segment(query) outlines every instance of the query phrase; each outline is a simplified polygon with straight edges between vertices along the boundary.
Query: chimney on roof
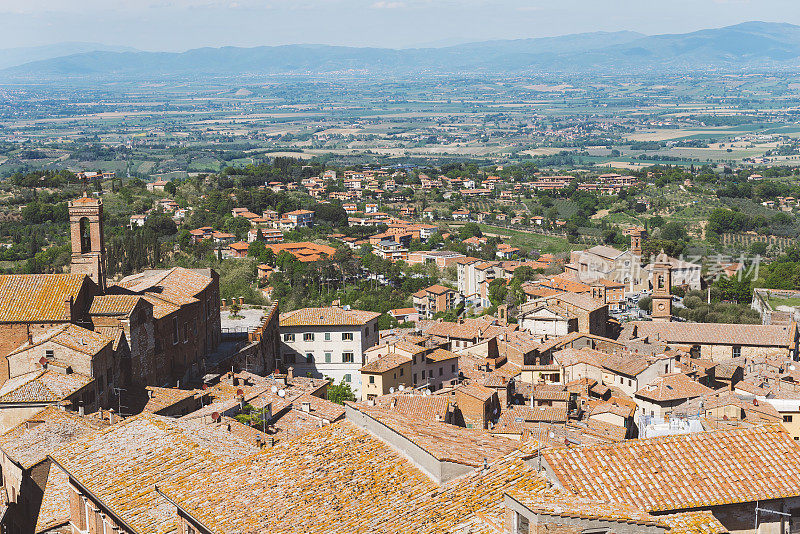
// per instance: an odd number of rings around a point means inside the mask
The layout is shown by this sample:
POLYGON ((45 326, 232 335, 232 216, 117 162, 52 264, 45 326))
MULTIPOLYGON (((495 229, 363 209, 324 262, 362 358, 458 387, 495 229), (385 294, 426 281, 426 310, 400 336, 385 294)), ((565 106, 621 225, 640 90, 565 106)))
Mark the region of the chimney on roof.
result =
POLYGON ((68 319, 72 319, 72 312, 73 302, 71 294, 69 297, 65 298, 64 304, 65 308, 66 315, 68 319))
POLYGON ((303 401, 301 404, 301 409, 303 412, 310 413, 311 409, 311 403, 308 401, 303 401))
POLYGON ((85 409, 83 403, 83 401, 79 401, 78 412, 78 413, 80 416, 84 416, 85 414, 85 409))
POLYGON ((31 328, 30 327, 30 323, 26 324, 27 334, 27 340, 28 344, 32 345, 33 344, 31 328))
POLYGON ((396 398, 392 398, 390 406, 391 409, 394 409, 396 406, 397 400, 396 398))
POLYGON ((148 388, 147 391, 147 395, 149 399, 152 399, 154 397, 154 393, 153 390, 148 388))
POLYGON ((291 366, 287 368, 287 380, 292 380, 294 377, 294 368, 291 366))

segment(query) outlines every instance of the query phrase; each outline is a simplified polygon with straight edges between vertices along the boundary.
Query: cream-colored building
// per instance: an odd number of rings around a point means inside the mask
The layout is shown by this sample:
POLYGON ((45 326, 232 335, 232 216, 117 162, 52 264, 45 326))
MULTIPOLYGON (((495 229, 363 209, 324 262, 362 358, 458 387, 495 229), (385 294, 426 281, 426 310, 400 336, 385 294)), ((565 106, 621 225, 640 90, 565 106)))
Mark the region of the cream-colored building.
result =
POLYGON ((717 361, 754 359, 766 356, 797 359, 798 329, 795 323, 788 325, 729 324, 711 323, 633 321, 625 324, 618 340, 644 340, 679 345, 687 347, 692 356, 717 361))

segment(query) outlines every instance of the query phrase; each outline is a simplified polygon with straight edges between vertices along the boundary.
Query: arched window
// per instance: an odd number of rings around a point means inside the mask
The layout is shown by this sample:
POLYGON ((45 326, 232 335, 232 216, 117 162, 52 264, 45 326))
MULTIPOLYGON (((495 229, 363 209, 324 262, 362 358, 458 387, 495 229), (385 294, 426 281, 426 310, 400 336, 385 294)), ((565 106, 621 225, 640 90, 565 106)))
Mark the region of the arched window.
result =
POLYGON ((90 223, 88 217, 82 217, 79 222, 80 244, 80 249, 81 253, 91 252, 91 244, 90 223))

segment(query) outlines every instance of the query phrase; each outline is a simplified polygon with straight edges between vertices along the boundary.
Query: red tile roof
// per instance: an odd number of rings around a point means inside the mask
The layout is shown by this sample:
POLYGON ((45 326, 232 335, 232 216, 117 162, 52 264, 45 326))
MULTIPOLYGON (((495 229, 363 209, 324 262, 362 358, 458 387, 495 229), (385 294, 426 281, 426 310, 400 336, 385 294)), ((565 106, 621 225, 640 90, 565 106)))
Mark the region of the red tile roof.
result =
POLYGON ((800 447, 784 429, 776 424, 751 428, 634 440, 613 444, 574 448, 552 449, 544 452, 544 458, 564 488, 582 497, 633 505, 649 512, 683 510, 796 496, 800 496, 800 447))
POLYGON ((379 317, 381 313, 358 310, 347 310, 337 307, 328 307, 324 308, 305 308, 281 314, 280 323, 280 327, 303 326, 362 326, 379 317))
POLYGON ((0 275, 0 322, 60 322, 72 320, 64 302, 70 299, 76 301, 84 284, 89 279, 83 274, 33 274, 31 275, 0 275))

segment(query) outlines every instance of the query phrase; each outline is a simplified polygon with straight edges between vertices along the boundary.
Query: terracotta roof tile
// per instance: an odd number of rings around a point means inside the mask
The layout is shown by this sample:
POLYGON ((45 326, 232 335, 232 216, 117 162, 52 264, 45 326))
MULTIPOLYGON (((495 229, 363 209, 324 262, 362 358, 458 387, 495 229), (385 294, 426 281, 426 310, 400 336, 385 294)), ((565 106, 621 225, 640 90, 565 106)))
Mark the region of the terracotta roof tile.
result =
POLYGON ((744 429, 634 440, 608 445, 573 448, 551 449, 544 452, 544 458, 565 488, 583 497, 633 505, 650 512, 681 510, 794 496, 800 495, 800 448, 786 431, 776 424, 744 429))
POLYGON ((647 337, 653 340, 658 339, 665 342, 689 344, 718 344, 752 346, 789 347, 791 343, 789 326, 783 326, 752 324, 725 324, 670 322, 635 321, 625 324, 625 330, 619 339, 623 339, 626 335, 631 336, 635 328, 638 338, 647 337))
POLYGON ((642 388, 635 393, 636 396, 642 398, 655 402, 663 402, 689 399, 702 396, 713 393, 713 390, 693 380, 683 373, 675 373, 657 377, 653 382, 642 388))
POLYGON ((411 358, 399 353, 389 353, 364 365, 360 370, 363 373, 383 373, 397 368, 404 364, 411 362, 411 358))
POLYGON ((280 322, 280 327, 303 326, 362 326, 381 315, 379 312, 373 312, 357 310, 347 310, 337 307, 328 307, 324 308, 305 308, 286 313, 281 315, 280 322))
POLYGON ((0 447, 7 456, 24 469, 28 469, 45 460, 47 456, 65 445, 80 437, 93 433, 102 427, 99 423, 70 412, 51 406, 40 411, 24 422, 9 430, 0 436, 0 447))
POLYGON ((65 375, 54 371, 35 371, 6 381, 0 391, 0 402, 7 403, 32 403, 39 402, 56 403, 65 399, 93 382, 93 378, 81 374, 75 373, 65 375))
POLYGON ((71 298, 74 302, 79 295, 80 291, 87 279, 86 275, 70 274, 35 274, 31 275, 0 275, 0 322, 58 322, 72 320, 66 309, 65 301, 71 298))
POLYGON ((430 422, 440 422, 445 421, 450 408, 450 400, 445 395, 429 395, 407 394, 399 393, 399 394, 380 396, 375 399, 377 405, 392 412, 408 417, 419 419, 430 422))

